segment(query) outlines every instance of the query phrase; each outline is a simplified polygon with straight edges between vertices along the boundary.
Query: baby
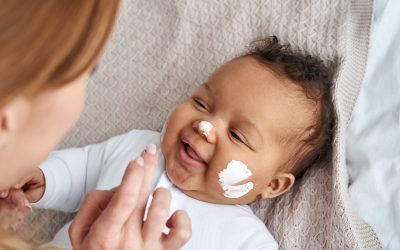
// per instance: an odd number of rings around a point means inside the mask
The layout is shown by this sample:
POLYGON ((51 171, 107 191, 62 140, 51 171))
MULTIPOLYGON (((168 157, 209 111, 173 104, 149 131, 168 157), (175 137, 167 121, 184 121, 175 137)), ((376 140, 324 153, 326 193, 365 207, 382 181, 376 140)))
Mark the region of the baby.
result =
MULTIPOLYGON (((276 37, 271 37, 252 49, 246 54, 229 61, 214 72, 195 92, 191 97, 176 106, 171 112, 164 126, 162 133, 136 130, 110 139, 104 143, 55 152, 40 167, 44 174, 46 186, 43 196, 36 205, 66 211, 76 211, 89 189, 109 189, 118 185, 129 161, 140 155, 142 149, 149 144, 159 145, 162 154, 159 159, 159 171, 153 186, 169 188, 172 192, 171 213, 178 209, 187 210, 192 222, 192 237, 183 249, 278 249, 277 244, 263 223, 252 212, 247 204, 260 198, 269 199, 282 195, 292 187, 297 177, 313 164, 322 164, 329 160, 334 119, 334 112, 331 96, 331 87, 334 75, 334 69, 325 65, 320 59, 292 49, 286 45, 280 45, 276 37)), ((53 245, 67 240, 66 226, 56 237, 53 245)))

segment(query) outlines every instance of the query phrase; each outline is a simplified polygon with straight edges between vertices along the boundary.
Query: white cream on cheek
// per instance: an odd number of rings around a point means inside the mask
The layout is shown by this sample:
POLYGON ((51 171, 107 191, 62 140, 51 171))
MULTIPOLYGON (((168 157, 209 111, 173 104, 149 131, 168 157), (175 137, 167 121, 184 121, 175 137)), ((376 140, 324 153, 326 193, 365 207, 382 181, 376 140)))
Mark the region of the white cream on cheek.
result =
POLYGON ((198 129, 201 131, 203 135, 208 136, 209 136, 210 132, 213 127, 213 126, 210 122, 206 121, 200 121, 198 125, 198 129))
POLYGON ((228 163, 227 167, 218 174, 219 178, 219 182, 221 186, 224 191, 224 196, 228 198, 238 198, 243 196, 247 194, 251 190, 252 190, 254 186, 253 182, 250 181, 244 184, 236 184, 243 181, 249 178, 253 174, 242 161, 233 160, 228 163))

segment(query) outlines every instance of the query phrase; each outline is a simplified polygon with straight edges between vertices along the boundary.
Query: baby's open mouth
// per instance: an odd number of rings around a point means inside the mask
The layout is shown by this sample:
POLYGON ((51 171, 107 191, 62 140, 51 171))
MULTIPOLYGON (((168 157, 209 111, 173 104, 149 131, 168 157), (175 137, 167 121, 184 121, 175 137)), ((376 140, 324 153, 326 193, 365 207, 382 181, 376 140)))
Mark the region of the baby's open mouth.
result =
POLYGON ((189 169, 198 168, 202 168, 207 167, 207 162, 202 159, 201 155, 197 152, 196 151, 195 147, 192 147, 189 142, 185 142, 183 139, 180 143, 178 154, 178 157, 181 162, 185 167, 189 169))
POLYGON ((183 142, 184 149, 186 153, 187 153, 189 157, 196 161, 200 162, 204 164, 206 164, 206 163, 196 152, 188 143, 183 142))

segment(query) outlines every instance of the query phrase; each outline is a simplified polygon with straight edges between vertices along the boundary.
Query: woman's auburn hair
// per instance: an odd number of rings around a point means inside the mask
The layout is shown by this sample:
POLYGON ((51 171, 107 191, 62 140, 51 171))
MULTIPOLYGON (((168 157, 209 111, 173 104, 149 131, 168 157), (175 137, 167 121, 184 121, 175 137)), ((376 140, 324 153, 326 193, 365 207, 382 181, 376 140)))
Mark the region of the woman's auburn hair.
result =
POLYGON ((94 65, 114 25, 119 6, 120 0, 28 0, 14 0, 10 1, 1 1, 0 16, 0 108, 16 97, 21 95, 32 96, 46 89, 59 87, 71 82, 94 65))
MULTIPOLYGON (((114 25, 120 2, 119 0, 6 0, 0 0, 0 108, 19 96, 33 96, 47 89, 57 88, 73 81, 83 73, 93 66, 101 51, 114 25)), ((0 214, 0 249, 37 249, 37 247, 25 241, 15 234, 7 231, 3 228, 4 224, 0 214)))

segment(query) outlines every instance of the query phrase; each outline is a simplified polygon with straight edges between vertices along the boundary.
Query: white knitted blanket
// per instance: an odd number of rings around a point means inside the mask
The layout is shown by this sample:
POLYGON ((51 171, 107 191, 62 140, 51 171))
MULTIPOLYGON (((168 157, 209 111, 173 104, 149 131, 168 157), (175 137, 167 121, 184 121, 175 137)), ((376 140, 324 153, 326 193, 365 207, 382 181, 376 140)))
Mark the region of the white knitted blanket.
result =
POLYGON ((217 66, 241 53, 252 40, 274 34, 283 41, 307 50, 325 59, 339 56, 343 61, 336 84, 334 99, 339 119, 335 137, 334 160, 331 165, 318 168, 311 168, 289 194, 275 200, 258 202, 251 205, 258 216, 264 220, 282 249, 380 249, 380 244, 375 234, 368 225, 353 214, 350 206, 347 187, 348 183, 345 165, 345 130, 358 94, 366 65, 373 1, 317 0, 267 0, 263 1, 233 0, 172 0, 168 1, 146 0, 127 0, 123 3, 116 29, 99 64, 98 70, 89 82, 87 104, 81 120, 63 143, 62 147, 84 145, 101 141, 132 129, 145 129, 160 130, 169 110, 178 102, 188 96, 195 87, 202 83, 217 66))

